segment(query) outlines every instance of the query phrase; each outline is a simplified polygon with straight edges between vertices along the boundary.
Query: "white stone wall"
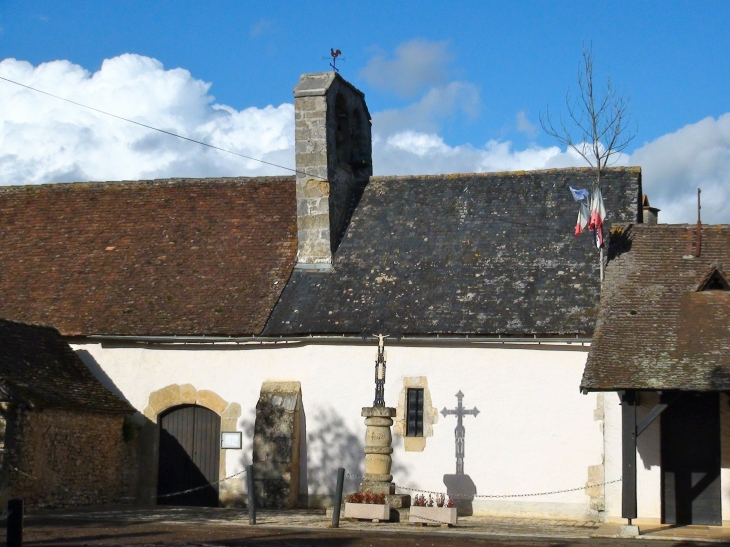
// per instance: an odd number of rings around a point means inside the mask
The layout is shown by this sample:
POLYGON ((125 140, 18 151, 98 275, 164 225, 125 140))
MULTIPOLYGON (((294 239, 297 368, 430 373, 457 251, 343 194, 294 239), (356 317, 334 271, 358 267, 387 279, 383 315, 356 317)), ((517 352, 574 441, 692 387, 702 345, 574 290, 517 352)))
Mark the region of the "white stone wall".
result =
MULTIPOLYGON (((455 408, 457 391, 463 391, 465 408, 479 407, 480 415, 464 417, 466 432, 465 473, 471 477, 479 495, 532 493, 584 487, 591 467, 603 465, 603 417, 596 394, 583 395, 578 391, 588 346, 545 344, 529 346, 413 347, 392 345, 388 347, 386 405, 396 407, 406 377, 426 376, 434 408, 455 408)), ((360 407, 373 405, 375 346, 360 345, 224 346, 188 348, 181 346, 114 347, 97 344, 75 345, 85 359, 97 362, 99 380, 122 393, 139 411, 148 406, 150 393, 172 384, 192 384, 197 390, 211 390, 230 403, 239 403, 243 410, 238 426, 244 433, 244 449, 226 451, 226 474, 234 473, 250 462, 255 407, 263 381, 301 381, 306 432, 306 458, 302 458, 302 487, 312 504, 333 493, 336 469, 341 465, 354 475, 362 473, 365 428, 360 407)), ((401 486, 445 492, 444 476, 455 472, 454 430, 457 418, 439 416, 422 452, 405 451, 403 437, 394 436, 394 481, 401 486)), ((518 514, 582 519, 599 517, 589 506, 590 497, 584 489, 566 493, 523 498, 474 499, 474 513, 518 514)), ((349 491, 356 489, 357 481, 352 479, 346 484, 349 491)))

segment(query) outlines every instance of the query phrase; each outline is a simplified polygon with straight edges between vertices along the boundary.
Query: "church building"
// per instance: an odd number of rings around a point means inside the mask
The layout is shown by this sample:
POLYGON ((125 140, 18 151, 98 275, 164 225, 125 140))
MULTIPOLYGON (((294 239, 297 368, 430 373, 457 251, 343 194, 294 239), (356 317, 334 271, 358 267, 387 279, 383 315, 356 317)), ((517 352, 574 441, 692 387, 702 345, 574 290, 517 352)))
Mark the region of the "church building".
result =
MULTIPOLYGON (((399 493, 444 492, 462 495, 461 512, 604 520, 607 500, 603 484, 622 477, 605 452, 620 401, 608 384, 578 389, 593 339, 601 292, 599 254, 590 236, 574 237, 576 207, 569 188, 590 188, 594 173, 587 169, 411 176, 373 176, 370 116, 362 93, 334 72, 303 75, 295 88, 296 174, 289 177, 219 178, 70 183, 0 188, 0 319, 56 328, 102 384, 134 408, 139 447, 136 502, 149 504, 234 505, 246 502, 244 466, 254 464, 258 500, 265 507, 323 507, 331 504, 337 467, 349 471, 346 492, 355 492, 363 471, 365 427, 360 409, 373 405, 377 335, 386 335, 385 405, 395 407, 392 478, 399 493), (179 498, 175 493, 199 485, 208 487, 179 498)), ((613 223, 642 224, 641 169, 616 167, 603 174, 602 189, 607 213, 606 234, 613 223)))

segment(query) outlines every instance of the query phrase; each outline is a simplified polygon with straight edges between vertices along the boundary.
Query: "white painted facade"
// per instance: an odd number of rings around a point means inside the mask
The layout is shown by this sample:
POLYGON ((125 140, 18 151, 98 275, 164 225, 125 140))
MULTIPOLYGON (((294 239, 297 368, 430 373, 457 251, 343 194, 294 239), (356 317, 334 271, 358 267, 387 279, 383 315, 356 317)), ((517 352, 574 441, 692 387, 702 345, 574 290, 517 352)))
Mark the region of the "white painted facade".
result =
MULTIPOLYGON (((658 524, 661 520, 661 448, 660 441, 661 415, 637 438, 637 523, 649 523, 658 524)), ((604 394, 605 438, 605 471, 607 482, 622 476, 622 462, 621 409, 619 395, 614 392, 604 394)), ((730 525, 730 515, 730 401, 726 394, 720 394, 721 453, 721 484, 723 525, 730 525)), ((618 482, 606 486, 605 500, 606 520, 626 523, 621 517, 622 485, 618 482)), ((637 423, 641 421, 659 401, 658 394, 650 392, 643 392, 637 410, 637 423)))
MULTIPOLYGON (((455 408, 457 391, 463 391, 465 408, 478 407, 480 414, 463 418, 466 430, 465 471, 476 487, 475 513, 591 519, 599 517, 585 488, 590 469, 602 475, 604 441, 603 414, 608 411, 614 426, 613 406, 603 403, 603 394, 580 394, 579 387, 588 349, 588 344, 475 344, 465 347, 388 345, 385 404, 396 407, 406 378, 426 377, 434 408, 455 408), (484 495, 529 494, 576 488, 576 491, 531 497, 479 498, 484 495)), ((306 423, 306 457, 301 460, 303 491, 308 492, 310 505, 322 504, 334 491, 336 469, 341 466, 356 476, 362 473, 365 428, 360 408, 373 405, 376 346, 363 344, 217 345, 141 345, 137 347, 79 343, 72 345, 85 361, 98 364, 91 367, 108 387, 121 393, 140 412, 149 405, 150 394, 173 384, 191 384, 198 390, 211 390, 227 402, 241 404, 242 413, 237 425, 244 438, 243 449, 226 451, 224 475, 234 474, 251 462, 255 409, 263 381, 301 381, 303 407, 306 423)), ((403 437, 394 435, 393 474, 396 485, 445 493, 444 476, 455 473, 454 417, 439 415, 423 452, 405 451, 403 437)), ((608 481, 620 472, 620 461, 605 474, 608 481)), ((346 488, 349 493, 357 489, 357 480, 349 479, 346 488)))

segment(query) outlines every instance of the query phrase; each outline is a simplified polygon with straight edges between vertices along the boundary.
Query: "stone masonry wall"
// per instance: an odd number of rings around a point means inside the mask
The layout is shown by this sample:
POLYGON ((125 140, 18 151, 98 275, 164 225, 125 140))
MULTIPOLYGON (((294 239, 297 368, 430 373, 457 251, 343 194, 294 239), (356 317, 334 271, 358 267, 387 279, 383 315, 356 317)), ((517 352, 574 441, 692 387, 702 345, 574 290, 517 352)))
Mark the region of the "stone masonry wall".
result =
POLYGON ((294 91, 295 101, 295 139, 298 244, 297 261, 299 265, 331 266, 332 258, 345 232, 353 210, 359 200, 372 172, 372 153, 370 116, 362 93, 334 72, 304 74, 294 91))
POLYGON ((261 507, 269 509, 295 508, 299 502, 299 474, 300 438, 301 386, 300 382, 264 382, 256 408, 256 415, 253 444, 253 462, 256 500, 261 507))
POLYGON ((119 503, 131 503, 136 500, 137 464, 136 428, 130 422, 126 427, 124 415, 54 409, 34 411, 18 408, 8 429, 6 446, 7 496, 24 498, 27 507, 64 507, 119 503))

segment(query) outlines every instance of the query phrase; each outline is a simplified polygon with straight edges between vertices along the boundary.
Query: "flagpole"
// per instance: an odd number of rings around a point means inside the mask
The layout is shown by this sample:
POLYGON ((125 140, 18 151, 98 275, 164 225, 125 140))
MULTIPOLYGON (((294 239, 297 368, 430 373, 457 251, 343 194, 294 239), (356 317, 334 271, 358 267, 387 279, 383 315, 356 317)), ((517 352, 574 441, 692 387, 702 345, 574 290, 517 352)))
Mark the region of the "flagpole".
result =
POLYGON ((600 261, 600 282, 602 283, 604 279, 604 250, 603 245, 600 249, 599 259, 600 261))

